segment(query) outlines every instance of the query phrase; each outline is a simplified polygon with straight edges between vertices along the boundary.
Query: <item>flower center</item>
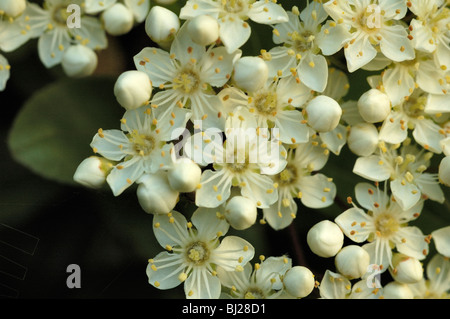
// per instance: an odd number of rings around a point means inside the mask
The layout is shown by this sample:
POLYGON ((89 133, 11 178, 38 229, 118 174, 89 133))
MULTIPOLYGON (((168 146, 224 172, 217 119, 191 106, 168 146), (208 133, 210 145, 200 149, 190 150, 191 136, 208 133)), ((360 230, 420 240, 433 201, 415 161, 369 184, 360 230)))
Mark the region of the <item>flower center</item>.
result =
POLYGON ((52 14, 52 18, 55 23, 61 26, 67 26, 67 20, 72 13, 71 11, 67 12, 67 6, 65 5, 55 7, 52 14))
POLYGON ((306 31, 302 33, 301 34, 296 31, 295 31, 290 34, 290 36, 292 40, 294 49, 298 52, 304 52, 313 49, 315 37, 313 33, 309 31, 306 31))
POLYGON ((258 94, 255 98, 254 103, 255 108, 257 109, 260 114, 265 115, 270 115, 274 116, 276 115, 278 103, 277 98, 277 94, 273 92, 266 92, 258 94))
POLYGON ((247 1, 243 0, 221 0, 223 10, 229 13, 240 13, 244 11, 248 5, 247 1))
POLYGON ((196 265, 201 265, 205 263, 209 258, 210 254, 210 252, 206 244, 200 241, 197 241, 187 247, 186 252, 186 256, 188 261, 196 265))
POLYGON ((198 89, 200 83, 200 79, 198 73, 190 69, 188 69, 180 72, 173 80, 173 88, 181 90, 184 94, 189 94, 193 92, 198 89))
POLYGON ((244 299, 265 299, 265 295, 261 289, 257 287, 251 287, 247 289, 247 290, 244 294, 244 299))
POLYGON ((372 32, 377 31, 381 28, 382 16, 381 8, 377 5, 375 4, 371 4, 361 13, 360 14, 358 19, 357 19, 359 27, 368 33, 372 32))
POLYGON ((151 136, 146 135, 144 134, 140 134, 137 130, 133 130, 130 134, 129 139, 132 144, 133 142, 133 145, 135 152, 141 156, 146 156, 150 154, 153 150, 155 146, 155 139, 151 136))
POLYGON ((376 217, 375 224, 376 230, 378 234, 382 237, 388 238, 395 234, 398 230, 400 225, 396 218, 394 218, 391 214, 387 213, 382 213, 376 217))
POLYGON ((286 168, 276 177, 277 181, 280 186, 286 186, 292 184, 296 181, 298 175, 296 167, 290 164, 287 164, 286 168))
POLYGON ((410 117, 415 118, 423 117, 425 113, 424 112, 425 106, 427 101, 427 97, 425 96, 421 96, 416 98, 412 97, 409 98, 408 101, 404 102, 403 107, 404 113, 410 117))

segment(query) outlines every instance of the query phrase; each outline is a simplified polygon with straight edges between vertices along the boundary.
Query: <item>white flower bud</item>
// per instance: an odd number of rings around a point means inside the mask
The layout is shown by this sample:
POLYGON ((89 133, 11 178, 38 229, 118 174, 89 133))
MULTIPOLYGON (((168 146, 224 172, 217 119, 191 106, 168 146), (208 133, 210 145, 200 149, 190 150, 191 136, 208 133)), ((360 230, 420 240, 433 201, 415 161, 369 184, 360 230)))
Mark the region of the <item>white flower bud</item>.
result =
POLYGON ((257 214, 257 210, 256 203, 252 200, 248 198, 241 196, 233 196, 227 203, 225 207, 225 211, 224 216, 232 228, 239 230, 243 230, 248 228, 252 226, 256 222, 257 214))
POLYGON ((234 68, 233 80, 238 87, 246 91, 250 92, 254 92, 263 87, 266 82, 268 78, 268 67, 265 61, 259 57, 255 56, 246 56, 241 58, 235 63, 234 68))
POLYGON ((2 11, 7 15, 11 17, 16 17, 23 13, 26 7, 26 0, 4 0, 0 1, 0 11, 2 11))
POLYGON ((97 66, 98 60, 96 53, 88 47, 80 44, 76 44, 70 46, 64 54, 61 63, 63 70, 67 76, 76 78, 85 77, 91 75, 95 70, 97 66))
POLYGON ((342 231, 337 224, 328 220, 323 220, 314 225, 307 233, 307 242, 312 252, 321 257, 326 258, 335 256, 343 246, 344 236, 342 231))
POLYGON ((172 189, 176 190, 176 191, 185 193, 194 191, 200 182, 202 172, 200 167, 194 162, 190 159, 186 158, 182 158, 177 160, 176 160, 168 171, 168 180, 172 189))
POLYGON ((357 245, 348 245, 338 252, 335 258, 335 262, 336 268, 340 274, 350 279, 360 278, 366 273, 368 268, 370 264, 370 256, 367 251, 363 248, 357 245))
POLYGON ((450 187, 450 156, 447 156, 443 157, 439 165, 439 170, 438 174, 439 178, 439 181, 443 184, 450 187))
POLYGON ((384 93, 377 89, 370 89, 361 95, 357 103, 358 110, 362 118, 367 122, 371 123, 375 123, 380 122, 385 120, 389 114, 391 110, 391 103, 388 95, 384 93))
POLYGON ((83 160, 78 166, 75 172, 73 177, 74 181, 86 187, 97 189, 103 186, 106 180, 106 177, 112 166, 107 160, 96 156, 92 156, 83 160))
POLYGON ((150 99, 152 92, 152 85, 150 80, 147 74, 141 71, 133 70, 122 72, 122 74, 118 77, 114 86, 114 94, 117 100, 121 106, 128 110, 135 109, 143 105, 150 99))
POLYGON ((180 28, 180 22, 178 16, 173 12, 163 7, 159 6, 153 6, 150 11, 146 19, 145 24, 145 30, 150 39, 159 45, 164 49, 169 49, 172 42, 176 33, 180 28))
POLYGON ((307 105, 305 109, 307 114, 307 119, 309 126, 313 128, 316 132, 327 132, 331 131, 336 128, 339 123, 342 114, 342 110, 339 104, 333 99, 327 96, 321 95, 312 99, 307 105))
POLYGON ((216 19, 208 15, 198 15, 189 21, 188 26, 188 32, 193 42, 202 46, 206 46, 213 43, 219 38, 219 25, 216 19))
POLYGON ((401 254, 398 253, 393 255, 392 262, 392 267, 388 268, 391 275, 397 282, 407 284, 411 284, 416 283, 422 280, 424 271, 421 262, 415 258, 414 258, 401 254))
POLYGON ((144 211, 150 214, 167 214, 174 208, 178 201, 179 193, 171 188, 168 181, 166 172, 161 171, 154 174, 145 174, 136 182, 138 183, 137 192, 138 201, 144 211))
POLYGON ((413 293, 409 287, 408 285, 404 284, 394 281, 387 283, 383 288, 383 292, 382 294, 385 299, 413 299, 414 297, 413 293))
POLYGON ((286 290, 291 296, 298 298, 303 298, 309 295, 313 290, 315 286, 315 281, 313 273, 307 268, 303 266, 295 266, 288 270, 283 279, 283 283, 286 290))
POLYGON ((114 5, 108 8, 102 12, 101 17, 104 23, 105 31, 114 36, 122 35, 128 33, 132 28, 134 24, 134 17, 132 11, 124 5, 120 3, 115 3, 114 5))
POLYGON ((359 156, 368 156, 372 154, 376 149, 378 145, 379 141, 379 136, 377 128, 373 124, 369 123, 362 122, 351 126, 347 141, 349 149, 355 154, 359 156))

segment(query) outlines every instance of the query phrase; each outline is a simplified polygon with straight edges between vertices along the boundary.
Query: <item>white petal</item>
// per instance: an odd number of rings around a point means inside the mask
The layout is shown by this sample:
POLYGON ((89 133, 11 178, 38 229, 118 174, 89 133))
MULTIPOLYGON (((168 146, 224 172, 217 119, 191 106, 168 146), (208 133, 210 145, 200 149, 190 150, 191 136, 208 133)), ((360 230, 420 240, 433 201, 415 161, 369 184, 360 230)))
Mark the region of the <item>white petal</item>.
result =
POLYGON ((218 2, 214 2, 207 0, 188 0, 185 5, 181 8, 180 15, 180 19, 184 19, 187 20, 200 15, 209 15, 213 17, 218 18, 220 3, 218 2))
POLYGON ((362 32, 361 32, 352 38, 356 41, 352 44, 348 43, 348 47, 344 49, 344 53, 347 63, 347 67, 349 72, 353 72, 362 67, 374 59, 377 54, 376 50, 369 41, 369 37, 362 32))
POLYGON ((427 102, 424 111, 429 114, 446 113, 450 113, 450 96, 449 94, 443 95, 430 94, 429 93, 427 102))
POLYGON ((312 97, 311 90, 301 82, 297 82, 295 78, 291 76, 287 76, 280 79, 276 89, 277 97, 282 103, 287 105, 291 105, 297 108, 301 107, 312 97))
POLYGON ((252 172, 250 172, 241 178, 245 182, 245 186, 241 187, 241 192, 244 197, 248 197, 256 202, 259 208, 266 208, 277 201, 278 197, 278 194, 274 188, 272 179, 267 176, 262 175, 252 172))
POLYGON ((152 48, 148 47, 141 50, 138 54, 134 56, 134 62, 137 70, 145 72, 149 77, 154 87, 157 87, 164 83, 172 81, 176 76, 176 70, 170 57, 169 53, 161 49, 157 48, 152 48))
POLYGON ((402 240, 396 242, 396 247, 399 252, 411 257, 415 258, 419 260, 423 260, 426 256, 429 250, 429 244, 425 241, 425 237, 422 232, 418 227, 414 226, 409 226, 407 227, 402 227, 398 234, 398 235, 402 240))
POLYGON ((280 135, 279 140, 284 143, 290 144, 297 143, 304 143, 308 141, 309 137, 309 129, 307 125, 301 122, 305 119, 304 118, 301 112, 297 110, 286 110, 278 113, 275 120, 275 124, 279 131, 280 135))
POLYGON ((422 194, 427 196, 430 199, 436 201, 443 204, 445 200, 445 196, 441 187, 435 175, 432 175, 427 173, 423 173, 417 177, 415 181, 422 194))
POLYGON ((345 299, 350 292, 350 289, 347 287, 351 287, 350 281, 345 277, 337 273, 332 272, 327 269, 321 282, 319 286, 320 297, 324 299, 345 299))
POLYGON ((235 236, 226 236, 222 241, 220 245, 212 252, 211 261, 215 264, 223 268, 227 271, 235 271, 237 266, 242 266, 242 267, 254 257, 255 250, 253 246, 247 241, 239 237, 235 236))
POLYGON ((186 242, 189 237, 189 233, 187 229, 187 221, 185 217, 180 212, 172 211, 170 215, 166 214, 160 214, 154 215, 153 220, 153 231, 156 238, 158 242, 162 247, 179 245, 180 246, 185 246, 186 242))
POLYGON ((120 163, 120 165, 114 167, 108 175, 106 180, 108 183, 114 195, 114 196, 118 196, 129 187, 138 179, 141 177, 144 172, 143 163, 142 158, 137 156, 127 161, 120 163))
POLYGON ((200 236, 205 240, 209 240, 213 239, 217 237, 219 233, 225 236, 230 226, 224 217, 223 219, 224 210, 223 206, 216 208, 210 208, 200 207, 196 209, 191 218, 191 220, 198 232, 198 236, 200 236))
POLYGON ((226 170, 222 170, 218 171, 207 170, 203 172, 201 179, 199 188, 196 192, 196 206, 215 208, 222 204, 228 199, 230 195, 231 183, 231 178, 226 174, 226 170))
POLYGON ((370 263, 379 266, 380 272, 384 272, 389 268, 392 258, 392 250, 389 245, 389 241, 384 239, 378 239, 362 246, 369 254, 370 258, 370 263))
POLYGON ((382 191, 377 187, 375 185, 363 182, 364 183, 358 183, 355 188, 355 195, 358 202, 361 206, 368 210, 374 210, 375 207, 375 203, 381 207, 381 210, 386 209, 387 205, 389 202, 389 197, 384 190, 382 191))
POLYGON ((371 155, 366 157, 359 157, 356 161, 353 170, 354 173, 372 181, 384 181, 388 179, 391 175, 391 171, 389 166, 381 160, 379 156, 375 155, 371 155))
POLYGON ((305 176, 301 178, 298 185, 302 194, 301 200, 304 205, 311 208, 322 208, 327 207, 333 204, 336 193, 336 187, 334 183, 329 181, 329 179, 324 175, 319 173, 311 176, 305 176))
POLYGON ((94 50, 105 49, 108 44, 106 33, 104 29, 100 20, 95 17, 83 16, 81 24, 83 26, 80 28, 73 28, 72 31, 74 34, 76 40, 80 43, 85 45, 94 50))
POLYGON ((385 26, 380 30, 380 34, 382 38, 380 41, 380 48, 383 54, 387 57, 394 61, 399 62, 412 59, 416 56, 410 40, 408 39, 408 35, 405 28, 401 25, 394 25, 389 27, 385 26))
POLYGON ((288 197, 289 202, 289 206, 285 206, 281 203, 283 203, 283 198, 280 197, 278 201, 273 204, 268 208, 264 208, 263 211, 264 218, 267 222, 274 230, 278 230, 283 229, 290 225, 292 223, 293 219, 297 212, 297 205, 291 196, 290 200, 288 197))
POLYGON ((407 137, 408 133, 407 124, 407 120, 404 115, 400 112, 391 111, 390 113, 384 121, 381 127, 379 134, 379 139, 388 143, 395 144, 403 142, 407 137))
POLYGON ((273 34, 273 42, 276 44, 280 44, 288 41, 291 39, 290 34, 291 33, 299 30, 301 26, 300 23, 298 16, 294 14, 290 11, 288 11, 287 13, 286 11, 289 21, 278 24, 274 27, 278 32, 273 34))
POLYGON ((5 89, 6 83, 10 76, 10 67, 7 60, 4 56, 0 54, 0 91, 2 91, 5 89))
POLYGON ((414 206, 420 199, 421 193, 417 186, 404 180, 400 178, 396 178, 390 182, 390 186, 392 190, 392 193, 396 201, 403 210, 407 210, 414 206))
POLYGON ((412 26, 412 30, 410 33, 413 37, 413 41, 415 49, 426 52, 430 53, 434 52, 436 48, 436 44, 434 41, 430 42, 429 40, 434 38, 430 27, 423 25, 420 21, 416 19, 412 19, 410 25, 412 26))
POLYGON ((145 20, 150 9, 150 0, 124 0, 125 4, 130 8, 133 13, 136 22, 140 23, 144 21, 145 20))
POLYGON ((326 88, 328 77, 328 65, 326 59, 322 55, 308 54, 303 57, 297 69, 298 71, 301 82, 311 89, 318 92, 323 92, 326 88))
POLYGON ((409 72, 409 69, 401 66, 397 66, 395 67, 386 69, 382 76, 383 85, 390 99, 393 106, 399 105, 405 101, 405 97, 410 96, 415 87, 415 81, 409 72))
POLYGON ((353 207, 340 214, 335 220, 336 224, 338 224, 343 231, 345 235, 353 241, 359 243, 365 242, 369 235, 373 230, 372 218, 369 216, 361 209, 353 207))
POLYGON ((194 268, 194 269, 190 276, 187 279, 184 285, 184 289, 185 293, 187 299, 218 299, 220 295, 221 287, 220 281, 218 277, 213 275, 203 267, 194 268))
POLYGON ((39 57, 41 61, 45 67, 50 68, 60 63, 65 52, 70 45, 70 39, 67 30, 63 29, 56 28, 51 31, 47 32, 40 36, 38 43, 38 49, 39 57))
POLYGON ((219 47, 213 49, 209 54, 205 55, 201 62, 201 69, 200 71, 202 79, 207 83, 215 87, 220 87, 224 85, 230 78, 233 70, 234 62, 240 57, 242 52, 238 49, 231 54, 228 53, 225 47, 219 47))
POLYGON ((416 142, 433 152, 439 154, 443 151, 441 147, 440 142, 443 138, 445 136, 439 132, 442 131, 442 128, 429 119, 421 119, 416 122, 415 127, 413 131, 413 136, 416 142))
POLYGON ((105 10, 114 4, 118 0, 85 0, 85 5, 84 9, 86 10, 86 13, 92 14, 96 14, 100 12, 105 10))
POLYGON ((189 36, 188 28, 186 23, 184 23, 176 34, 175 38, 172 43, 170 50, 170 54, 175 56, 175 58, 181 62, 181 65, 185 65, 189 63, 191 59, 196 59, 194 60, 199 61, 205 53, 205 48, 199 45, 192 41, 190 34, 189 36))
POLYGON ((336 155, 339 155, 341 150, 345 144, 346 142, 347 133, 347 129, 344 125, 340 124, 338 124, 338 125, 334 130, 327 132, 323 132, 319 133, 320 136, 322 140, 326 145, 328 149, 336 155))
POLYGON ((90 145, 95 151, 103 156, 108 159, 115 161, 119 161, 125 156, 129 146, 129 140, 124 133, 120 130, 106 130, 101 132, 101 134, 97 133, 94 137, 90 145))
POLYGON ((274 2, 268 1, 257 1, 252 4, 251 8, 248 14, 249 18, 254 21, 258 23, 265 24, 273 24, 280 23, 288 21, 288 17, 286 12, 283 7, 274 2))
POLYGON ((231 53, 238 49, 246 43, 249 38, 251 33, 251 29, 249 24, 238 18, 230 20, 225 17, 223 20, 219 20, 220 30, 220 38, 229 53, 231 53))
POLYGON ((321 50, 323 54, 328 56, 337 53, 351 37, 351 35, 345 27, 345 26, 341 24, 337 24, 329 20, 322 26, 321 31, 318 35, 317 39, 317 43, 321 50), (333 23, 332 26, 329 24, 333 23))
POLYGON ((182 263, 182 259, 178 256, 164 251, 160 253, 152 259, 153 262, 148 264, 146 271, 148 278, 149 283, 159 289, 171 289, 177 287, 181 282, 178 278, 183 271, 182 263))

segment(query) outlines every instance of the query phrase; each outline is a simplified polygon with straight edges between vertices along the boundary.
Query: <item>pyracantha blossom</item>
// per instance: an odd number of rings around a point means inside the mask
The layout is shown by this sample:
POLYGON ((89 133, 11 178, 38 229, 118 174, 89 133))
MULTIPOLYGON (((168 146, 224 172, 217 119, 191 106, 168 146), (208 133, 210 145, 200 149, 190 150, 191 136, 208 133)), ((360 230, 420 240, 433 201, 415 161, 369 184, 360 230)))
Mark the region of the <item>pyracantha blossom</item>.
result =
POLYGON ((362 246, 366 249, 370 256, 370 264, 378 265, 383 273, 390 266, 392 266, 392 250, 394 246, 397 251, 405 255, 422 260, 428 255, 429 247, 430 237, 423 234, 419 227, 413 226, 408 226, 407 223, 417 219, 420 215, 424 204, 424 200, 420 200, 413 206, 406 210, 402 209, 394 198, 388 195, 387 190, 382 191, 378 188, 368 183, 358 183, 355 188, 355 194, 358 202, 367 212, 357 206, 352 202, 354 206, 339 215, 335 221, 341 228, 346 236, 356 243, 370 242, 362 246))
POLYGON ((286 294, 283 289, 282 279, 285 273, 292 267, 292 263, 291 259, 285 256, 264 258, 264 256, 260 256, 261 263, 255 263, 254 267, 249 263, 246 264, 242 272, 230 272, 221 267, 217 267, 217 274, 223 286, 229 289, 229 292, 223 293, 223 298, 248 299, 272 299, 283 298, 286 294))
POLYGON ((419 202, 419 200, 423 197, 442 203, 444 202, 444 195, 442 189, 440 188, 437 174, 425 172, 428 168, 430 164, 430 160, 433 154, 411 143, 411 139, 407 137, 399 150, 399 145, 387 145, 381 141, 378 148, 374 154, 368 156, 360 157, 356 160, 353 170, 354 173, 366 179, 376 182, 389 181, 389 186, 396 201, 402 209, 408 210, 419 202))
POLYGON ((41 8, 36 4, 27 2, 25 10, 17 16, 13 17, 8 15, 4 13, 0 15, 0 49, 5 52, 10 52, 15 50, 32 38, 31 26, 28 23, 29 18, 29 14, 36 10, 41 8))
POLYGON ((416 49, 424 52, 436 54, 439 65, 447 68, 450 67, 449 50, 450 34, 450 30, 448 26, 450 22, 450 11, 448 7, 448 2, 444 0, 430 0, 428 1, 407 1, 407 6, 415 15, 410 24, 411 35, 414 39, 413 42, 416 49))
POLYGON ((269 140, 269 135, 266 130, 258 129, 253 115, 244 108, 238 107, 234 112, 228 115, 225 130, 225 142, 222 142, 222 137, 219 132, 213 132, 209 130, 195 134, 189 138, 184 149, 187 155, 193 160, 203 166, 213 164, 213 170, 209 169, 204 171, 196 191, 196 206, 217 207, 226 201, 230 196, 233 187, 240 188, 242 196, 252 199, 259 208, 265 208, 274 203, 278 197, 274 183, 270 176, 279 173, 286 165, 286 149, 276 140, 269 140))
POLYGON ((154 215, 153 230, 158 243, 167 250, 150 259, 147 268, 147 275, 150 284, 160 289, 171 289, 183 283, 186 298, 199 299, 216 299, 220 297, 221 289, 221 283, 218 276, 217 268, 221 267, 226 271, 235 272, 243 272, 245 265, 254 257, 254 247, 245 240, 235 236, 227 236, 220 240, 228 231, 229 225, 221 214, 216 214, 217 209, 198 208, 193 214, 190 222, 181 214, 175 211, 164 215, 154 215))
POLYGON ((186 110, 177 108, 167 118, 162 118, 155 115, 150 106, 144 106, 139 108, 126 111, 121 121, 121 130, 114 129, 110 130, 104 130, 100 128, 90 144, 95 152, 110 160, 118 162, 112 169, 107 177, 107 182, 111 188, 115 196, 119 195, 130 186, 145 173, 156 173, 161 167, 170 163, 171 157, 170 153, 173 146, 169 141, 175 139, 174 133, 180 128, 184 128, 189 117, 189 115, 186 110))
POLYGON ((45 0, 42 8, 38 6, 32 6, 33 10, 24 13, 26 16, 27 25, 32 38, 38 37, 38 52, 41 60, 45 67, 50 68, 60 63, 64 54, 71 44, 76 43, 84 45, 94 50, 103 49, 107 47, 107 41, 106 34, 98 17, 87 15, 82 9, 82 0, 45 0), (75 18, 71 18, 72 12, 69 5, 77 5, 81 10, 79 20, 80 26, 68 27, 69 22, 75 24, 75 18))
POLYGON ((158 114, 170 114, 174 108, 186 108, 192 111, 191 121, 201 121, 203 128, 215 127, 222 128, 226 116, 221 111, 222 106, 221 101, 211 87, 221 87, 230 79, 234 63, 241 55, 242 51, 238 50, 228 54, 225 47, 217 47, 211 46, 207 49, 193 42, 188 32, 186 21, 175 36, 169 52, 156 48, 149 47, 144 49, 134 57, 137 70, 146 72, 152 82, 153 87, 161 89, 152 98, 151 103, 158 114))
POLYGON ((398 104, 393 106, 391 111, 383 122, 379 134, 379 139, 391 144, 403 143, 407 138, 410 130, 415 141, 427 150, 431 151, 438 154, 442 152, 440 141, 446 137, 445 132, 443 128, 435 122, 431 114, 426 114, 427 104, 429 101, 429 94, 417 88, 409 97, 398 104))
POLYGON ((94 15, 104 11, 118 3, 123 2, 126 7, 131 11, 134 17, 135 21, 139 23, 145 20, 150 9, 150 0, 124 0, 120 2, 117 0, 85 0, 85 5, 84 7, 86 12, 94 15))
POLYGON ((328 74, 328 67, 326 58, 322 54, 330 55, 340 50, 343 42, 347 38, 346 30, 333 22, 325 24, 323 27, 321 23, 326 20, 328 15, 324 10, 322 4, 314 1, 308 4, 306 8, 299 14, 298 8, 294 7, 292 12, 288 12, 289 21, 274 26, 273 38, 274 44, 284 44, 273 48, 264 55, 268 61, 269 69, 269 75, 274 76, 280 73, 284 76, 289 76, 292 72, 299 78, 301 82, 311 89, 318 92, 323 92, 327 84, 328 74))
POLYGON ((273 228, 277 230, 284 228, 290 225, 296 216, 298 209, 297 205, 294 199, 299 198, 303 205, 312 208, 322 208, 330 206, 333 202, 336 194, 336 186, 329 177, 317 172, 325 166, 329 156, 328 150, 323 148, 319 142, 317 135, 313 135, 308 142, 293 145, 288 151, 286 167, 279 173, 272 176, 278 195, 278 200, 268 208, 263 209, 264 218, 269 224, 273 228))
POLYGON ((367 280, 361 280, 352 285, 351 281, 347 278, 341 274, 328 270, 326 270, 324 275, 320 283, 319 287, 320 297, 324 299, 382 299, 382 288, 372 287, 372 283, 367 284, 367 280))
POLYGON ((435 254, 428 262, 426 269, 427 278, 423 278, 420 282, 408 285, 412 292, 415 299, 450 299, 450 259, 439 254, 435 254))
POLYGON ((184 19, 188 20, 200 15, 209 15, 217 19, 219 26, 219 37, 229 53, 232 53, 246 43, 251 34, 251 27, 247 20, 249 19, 254 22, 269 25, 288 21, 287 15, 284 9, 274 1, 260 0, 256 1, 252 0, 188 0, 185 6, 181 8, 180 15, 180 19, 184 19))
POLYGON ((247 94, 238 88, 234 87, 229 87, 222 90, 218 95, 223 102, 224 109, 228 112, 232 112, 235 107, 240 106, 246 107, 254 115, 256 122, 257 128, 267 129, 272 126, 279 130, 279 136, 275 137, 284 143, 290 144, 307 142, 309 137, 309 129, 301 111, 297 109, 303 105, 311 96, 310 90, 300 83, 297 83, 293 77, 286 77, 272 81, 269 81, 261 88, 253 92, 247 92, 247 94))
POLYGON ((379 51, 392 60, 397 62, 414 59, 414 50, 411 42, 412 36, 408 35, 407 28, 399 21, 406 15, 407 9, 405 0, 379 0, 375 1, 367 0, 356 1, 340 0, 330 0, 324 4, 324 8, 337 24, 341 24, 346 27, 349 35, 344 44, 344 52, 347 63, 348 71, 353 72, 362 67, 374 59, 379 51))

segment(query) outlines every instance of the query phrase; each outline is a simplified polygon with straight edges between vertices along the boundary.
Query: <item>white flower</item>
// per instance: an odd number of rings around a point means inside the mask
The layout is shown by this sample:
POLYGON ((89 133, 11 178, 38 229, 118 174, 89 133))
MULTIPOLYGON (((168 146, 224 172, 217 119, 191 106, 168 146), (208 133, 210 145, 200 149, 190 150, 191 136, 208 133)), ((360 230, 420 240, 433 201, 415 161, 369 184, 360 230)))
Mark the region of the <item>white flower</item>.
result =
POLYGON ((11 67, 8 62, 8 61, 4 56, 0 54, 0 91, 2 91, 5 89, 6 85, 7 82, 10 76, 10 71, 11 67))
POLYGON ((288 22, 278 24, 274 26, 273 38, 274 44, 284 44, 273 48, 268 52, 267 58, 270 70, 269 75, 274 76, 280 72, 285 76, 295 71, 301 82, 311 89, 318 92, 323 92, 327 85, 328 73, 327 61, 321 52, 327 55, 335 54, 341 47, 342 43, 347 36, 344 29, 334 23, 332 27, 328 24, 322 27, 321 23, 327 18, 328 14, 325 12, 321 3, 315 1, 309 3, 305 9, 299 14, 298 8, 294 7, 292 12, 288 12, 289 20, 288 22))
MULTIPOLYGON (((139 23, 144 21, 150 9, 150 0, 124 0, 123 2, 126 7, 132 12, 135 21, 139 23)), ((117 4, 117 0, 85 0, 85 4, 84 7, 87 13, 95 15, 96 14, 106 10, 117 4)))
POLYGON ((175 211, 165 215, 155 215, 153 221, 153 230, 158 243, 167 250, 150 259, 147 268, 147 275, 150 284, 160 289, 170 289, 184 283, 184 290, 187 298, 204 299, 218 299, 221 291, 221 283, 218 276, 218 267, 222 267, 226 272, 242 272, 247 262, 254 257, 254 247, 245 240, 235 236, 226 236, 220 242, 220 238, 227 233, 229 226, 225 219, 216 216, 217 209, 198 208, 193 214, 190 222, 181 214, 175 211))
POLYGON ((411 143, 409 138, 404 141, 403 145, 399 151, 397 145, 386 146, 384 142, 380 142, 378 151, 371 155, 357 158, 354 166, 353 172, 362 177, 372 181, 379 182, 389 180, 389 185, 397 204, 405 210, 409 209, 418 203, 422 196, 441 203, 444 201, 444 195, 442 190, 439 185, 437 174, 434 174, 425 172, 428 168, 430 164, 430 159, 434 154, 421 149, 411 143))
POLYGON ((312 292, 315 287, 315 282, 313 273, 306 267, 302 266, 294 266, 286 272, 283 278, 283 282, 286 292, 296 298, 303 298, 308 296, 312 292))
POLYGON ((129 70, 131 71, 126 71, 119 75, 115 83, 114 88, 114 94, 117 100, 121 106, 128 110, 134 109, 142 106, 149 102, 152 92, 152 85, 150 80, 148 76, 145 72, 134 70, 129 70))
POLYGON ((225 287, 230 289, 228 293, 224 293, 225 297, 240 299, 274 299, 282 297, 283 287, 282 279, 286 272, 292 267, 292 263, 291 259, 285 256, 277 257, 270 257, 266 259, 264 256, 260 256, 261 263, 256 263, 253 270, 250 263, 247 263, 242 272, 231 272, 221 267, 218 267, 218 276, 221 282, 225 287))
POLYGON ((272 177, 278 196, 278 200, 269 207, 263 209, 264 219, 275 229, 279 229, 287 227, 296 216, 298 208, 294 198, 299 198, 303 205, 312 208, 322 208, 330 206, 333 202, 336 194, 336 186, 327 176, 317 172, 324 167, 329 157, 329 152, 318 143, 317 136, 306 143, 298 144, 288 150, 287 163, 286 167, 280 172, 272 177))
POLYGON ((221 87, 230 79, 234 63, 240 56, 242 52, 227 53, 224 47, 211 47, 207 50, 192 41, 187 31, 187 25, 185 22, 178 32, 171 46, 170 53, 157 48, 146 47, 133 58, 137 69, 147 73, 154 87, 162 90, 154 95, 151 102, 157 109, 158 114, 170 114, 174 108, 190 108, 192 112, 192 121, 201 121, 204 128, 212 127, 223 128, 224 118, 221 107, 221 102, 211 87, 221 87))
POLYGON ((416 283, 423 279, 424 270, 422 264, 418 259, 411 257, 398 253, 394 253, 392 260, 392 266, 388 268, 391 275, 395 281, 405 284, 409 284, 416 283))
POLYGON ((288 18, 283 8, 275 2, 262 0, 255 1, 251 0, 188 0, 185 5, 181 9, 180 18, 188 20, 200 15, 207 14, 218 20, 219 26, 219 33, 220 39, 227 49, 228 53, 232 53, 246 43, 250 36, 251 32, 251 26, 246 20, 250 19, 254 22, 262 24, 273 24, 287 21, 288 18))
POLYGON ((419 283, 411 284, 409 286, 413 293, 415 299, 450 299, 450 261, 448 257, 445 257, 439 254, 435 254, 428 262, 426 269, 427 278, 423 278, 419 283))
POLYGON ((420 214, 423 207, 424 200, 418 201, 414 206, 407 210, 403 210, 393 198, 388 195, 386 190, 382 191, 377 187, 376 188, 367 183, 360 183, 356 185, 355 192, 359 204, 371 214, 367 213, 362 209, 355 205, 338 216, 335 221, 342 229, 346 236, 356 243, 361 243, 370 241, 362 247, 370 254, 370 264, 375 264, 380 266, 381 271, 385 271, 392 263, 392 247, 396 247, 397 251, 409 256, 422 260, 427 256, 430 239, 416 226, 408 226, 407 223, 416 219, 420 214))
POLYGON ((344 243, 344 235, 342 231, 337 224, 331 221, 327 220, 322 220, 309 229, 307 236, 307 242, 309 247, 313 253, 321 257, 326 258, 332 257, 336 255, 342 248, 344 243))
POLYGON ((403 0, 394 0, 390 1, 382 0, 373 1, 367 0, 356 1, 340 0, 332 0, 324 3, 324 8, 337 24, 343 24, 350 33, 344 46, 344 53, 346 58, 348 70, 352 72, 362 67, 374 59, 377 54, 378 48, 385 56, 394 61, 400 61, 409 60, 414 58, 414 50, 406 28, 398 21, 404 17, 407 11, 406 2, 403 0))
POLYGON ((178 17, 175 13, 168 9, 160 6, 153 6, 150 10, 145 21, 145 30, 150 39, 156 43, 162 48, 166 50, 170 49, 170 46, 176 34, 180 28, 180 21, 178 17))
POLYGON ((430 0, 428 1, 409 1, 408 4, 409 9, 417 16, 412 19, 410 24, 411 34, 414 38, 413 42, 416 49, 429 53, 436 53, 439 64, 450 68, 449 50, 450 32, 448 25, 450 22, 450 15, 448 5, 446 1, 438 0, 430 0))
POLYGON ((50 68, 60 63, 63 57, 65 51, 69 48, 72 43, 79 43, 85 45, 94 50, 107 48, 107 40, 105 32, 98 17, 86 15, 82 10, 80 18, 81 28, 68 28, 68 20, 72 13, 66 10, 72 3, 81 7, 82 0, 45 0, 43 8, 35 7, 29 12, 25 12, 27 20, 32 37, 39 37, 38 44, 38 52, 41 60, 45 67, 50 68))
POLYGON ((126 111, 121 121, 121 130, 112 129, 108 130, 99 129, 91 142, 91 146, 95 152, 110 160, 119 162, 111 171, 107 178, 107 181, 111 188, 115 197, 119 195, 145 173, 154 173, 170 161, 170 151, 173 146, 167 142, 175 138, 171 133, 180 127, 184 127, 188 119, 188 115, 183 109, 175 109, 173 115, 166 118, 162 118, 155 116, 150 107, 144 106, 133 110, 126 111))
POLYGON ((238 88, 234 87, 229 87, 224 89, 218 94, 227 113, 232 112, 235 107, 240 106, 246 107, 256 120, 256 127, 263 129, 267 129, 272 126, 279 130, 279 135, 273 136, 285 144, 291 144, 307 142, 309 137, 309 129, 301 111, 295 108, 302 106, 311 95, 309 90, 303 85, 298 83, 291 77, 266 82, 264 86, 254 91, 244 92, 238 88))
POLYGON ((61 61, 61 65, 66 75, 70 77, 79 78, 88 76, 93 74, 97 66, 98 62, 98 58, 95 52, 90 48, 84 45, 78 44, 74 44, 69 47, 65 52, 63 56, 61 61))
POLYGON ((106 181, 106 178, 113 166, 111 162, 101 157, 94 156, 90 156, 82 161, 77 167, 73 177, 74 181, 86 187, 97 189, 103 186, 106 181))
POLYGON ((216 207, 225 202, 230 196, 232 187, 240 188, 242 196, 252 199, 260 209, 268 207, 279 198, 273 181, 270 176, 278 173, 286 166, 286 151, 279 141, 268 140, 268 134, 257 128, 255 120, 250 113, 243 108, 239 108, 227 118, 225 133, 226 139, 223 144, 220 131, 207 130, 196 134, 189 138, 184 149, 187 155, 193 160, 203 166, 213 164, 214 170, 208 169, 203 172, 201 180, 196 191, 196 206, 216 207))

